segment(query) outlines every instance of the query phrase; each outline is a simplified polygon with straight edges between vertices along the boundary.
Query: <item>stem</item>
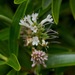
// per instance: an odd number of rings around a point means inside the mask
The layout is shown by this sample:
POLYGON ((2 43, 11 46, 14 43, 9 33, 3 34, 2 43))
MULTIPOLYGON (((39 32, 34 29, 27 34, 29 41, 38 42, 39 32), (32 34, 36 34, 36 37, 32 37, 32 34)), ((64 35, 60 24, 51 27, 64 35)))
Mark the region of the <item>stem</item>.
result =
POLYGON ((35 75, 39 75, 40 74, 36 71, 35 70, 35 75))
POLYGON ((3 15, 0 15, 0 20, 2 20, 11 24, 12 22, 13 21, 9 18, 3 15))
POLYGON ((7 57, 6 57, 1 54, 0 55, 0 59, 5 60, 3 61, 7 61, 7 57))
POLYGON ((41 75, 39 74, 40 70, 40 65, 38 63, 35 69, 35 74, 37 75, 41 75))

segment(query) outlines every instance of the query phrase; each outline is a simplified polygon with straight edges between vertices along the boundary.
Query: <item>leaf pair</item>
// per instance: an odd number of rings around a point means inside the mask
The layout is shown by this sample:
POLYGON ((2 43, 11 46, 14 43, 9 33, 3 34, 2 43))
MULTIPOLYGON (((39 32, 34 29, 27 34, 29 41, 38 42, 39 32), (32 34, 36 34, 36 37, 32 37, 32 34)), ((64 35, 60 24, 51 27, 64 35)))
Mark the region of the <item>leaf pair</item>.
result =
POLYGON ((5 55, 0 54, 0 60, 1 58, 0 63, 0 65, 4 65, 4 64, 8 65, 13 68, 17 71, 19 71, 21 68, 17 58, 14 54, 12 54, 8 57, 4 56, 5 55))

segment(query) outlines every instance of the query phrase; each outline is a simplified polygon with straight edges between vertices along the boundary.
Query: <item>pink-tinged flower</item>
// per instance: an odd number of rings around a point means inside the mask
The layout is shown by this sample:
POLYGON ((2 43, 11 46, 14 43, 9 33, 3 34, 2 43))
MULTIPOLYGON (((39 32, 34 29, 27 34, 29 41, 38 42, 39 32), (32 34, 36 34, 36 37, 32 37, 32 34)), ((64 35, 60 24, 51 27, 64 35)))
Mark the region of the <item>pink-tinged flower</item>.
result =
POLYGON ((27 37, 29 38, 26 38, 27 44, 26 43, 27 47, 32 41, 32 38, 31 37, 27 37))
POLYGON ((31 55, 31 61, 33 62, 32 67, 34 67, 39 64, 42 64, 45 68, 46 66, 45 61, 48 60, 48 56, 45 52, 38 50, 34 49, 31 55))

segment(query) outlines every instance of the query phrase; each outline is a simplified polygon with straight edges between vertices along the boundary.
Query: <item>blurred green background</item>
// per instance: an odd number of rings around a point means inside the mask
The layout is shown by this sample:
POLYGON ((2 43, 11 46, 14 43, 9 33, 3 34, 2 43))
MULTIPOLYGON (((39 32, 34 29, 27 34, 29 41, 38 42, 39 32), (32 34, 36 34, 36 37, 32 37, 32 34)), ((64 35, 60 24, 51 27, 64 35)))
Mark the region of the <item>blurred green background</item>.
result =
MULTIPOLYGON (((59 5, 61 6, 56 5, 60 8, 59 13, 57 11, 57 7, 55 8, 54 6, 55 11, 52 11, 52 7, 52 5, 50 1, 53 1, 51 0, 30 0, 30 2, 28 6, 25 14, 30 14, 34 12, 38 12, 39 14, 39 18, 40 20, 44 18, 48 13, 50 13, 53 15, 55 14, 53 13, 58 13, 59 17, 58 20, 58 23, 56 18, 55 17, 54 15, 53 17, 55 22, 55 24, 53 24, 52 29, 58 32, 59 33, 58 36, 59 38, 54 39, 56 40, 52 40, 57 42, 55 43, 51 43, 50 45, 50 49, 49 47, 48 53, 53 54, 57 54, 72 53, 74 54, 75 52, 75 22, 74 18, 75 12, 74 13, 75 9, 74 5, 75 6, 74 4, 73 9, 73 11, 69 0, 62 0, 61 4, 59 5)), ((0 53, 1 53, 7 56, 8 52, 4 50, 8 50, 8 46, 9 32, 11 26, 11 22, 14 15, 16 11, 18 6, 20 5, 18 4, 14 4, 14 1, 12 0, 0 0, 0 53), (1 18, 3 17, 7 19, 5 19, 1 18), (4 52, 1 51, 3 50, 4 52)), ((41 70, 41 73, 44 75, 75 75, 75 66, 73 64, 67 67, 65 66, 61 66, 58 68, 57 66, 56 68, 54 67, 55 68, 41 70)), ((8 75, 5 73, 8 73, 8 72, 10 68, 8 68, 10 67, 6 68, 5 70, 3 69, 4 74, 0 74, 1 75, 8 75), (8 70, 5 72, 6 69, 8 70)), ((58 2, 58 0, 54 0, 57 2, 58 2)), ((71 1, 74 1, 75 4, 75 1, 73 0, 71 1)), ((74 62, 75 62, 75 61, 73 58, 74 62)), ((8 66, 3 66, 6 67, 8 66)))

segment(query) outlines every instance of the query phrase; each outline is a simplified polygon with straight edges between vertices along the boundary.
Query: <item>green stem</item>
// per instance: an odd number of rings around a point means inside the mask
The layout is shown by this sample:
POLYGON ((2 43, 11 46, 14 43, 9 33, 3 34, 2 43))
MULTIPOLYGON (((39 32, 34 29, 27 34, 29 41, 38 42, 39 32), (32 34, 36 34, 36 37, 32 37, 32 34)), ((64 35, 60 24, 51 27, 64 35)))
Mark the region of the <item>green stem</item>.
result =
POLYGON ((36 75, 41 75, 39 74, 40 70, 40 65, 38 64, 35 69, 35 71, 36 75))
POLYGON ((2 20, 9 23, 10 25, 12 22, 13 21, 9 18, 3 15, 0 15, 0 20, 2 20))
POLYGON ((6 57, 1 54, 0 55, 0 59, 5 60, 3 61, 7 61, 7 57, 6 57))
POLYGON ((40 75, 39 74, 36 70, 35 73, 36 75, 40 75))

